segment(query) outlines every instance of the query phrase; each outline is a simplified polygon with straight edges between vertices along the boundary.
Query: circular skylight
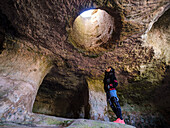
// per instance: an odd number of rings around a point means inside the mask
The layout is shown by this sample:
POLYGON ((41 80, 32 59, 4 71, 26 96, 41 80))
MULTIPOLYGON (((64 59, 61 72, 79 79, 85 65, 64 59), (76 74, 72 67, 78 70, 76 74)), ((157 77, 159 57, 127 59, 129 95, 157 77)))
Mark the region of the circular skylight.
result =
POLYGON ((112 38, 112 33, 113 33, 115 28, 114 23, 114 18, 105 11, 100 9, 89 9, 89 10, 82 13, 75 19, 71 33, 71 40, 74 46, 80 49, 86 50, 92 52, 96 52, 105 50, 105 47, 102 46, 109 44, 111 42, 112 38))
POLYGON ((86 11, 85 11, 79 15, 82 17, 85 18, 91 17, 92 14, 95 9, 91 9, 86 11))

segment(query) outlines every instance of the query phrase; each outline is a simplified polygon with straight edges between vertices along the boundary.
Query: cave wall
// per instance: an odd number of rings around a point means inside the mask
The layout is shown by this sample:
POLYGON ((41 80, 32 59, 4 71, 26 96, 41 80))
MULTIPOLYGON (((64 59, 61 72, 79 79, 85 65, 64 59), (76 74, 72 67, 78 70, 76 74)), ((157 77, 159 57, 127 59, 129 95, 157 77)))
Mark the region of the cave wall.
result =
POLYGON ((170 31, 170 27, 169 29, 170 23, 170 19, 168 17, 170 13, 170 10, 167 11, 159 18, 157 22, 154 23, 151 29, 147 34, 147 41, 143 44, 146 46, 148 46, 153 47, 155 55, 155 58, 160 59, 165 59, 166 64, 169 65, 170 59, 169 57, 170 53, 169 49, 168 49, 170 45, 170 36, 169 38, 170 31))
POLYGON ((33 112, 32 111, 32 109, 36 94, 40 84, 48 71, 51 67, 50 58, 41 54, 35 52, 36 50, 37 49, 30 44, 29 46, 29 43, 22 40, 13 39, 12 37, 8 37, 4 42, 4 46, 3 47, 4 49, 0 55, 0 102, 1 100, 0 109, 0 120, 3 121, 16 121, 16 122, 25 120, 25 114, 33 112))
MULTIPOLYGON (((103 75, 103 70, 106 66, 110 65, 114 65, 119 72, 123 70, 120 67, 122 59, 116 60, 116 58, 123 58, 119 53, 123 52, 128 54, 135 47, 140 47, 140 36, 147 31, 149 27, 151 27, 150 23, 154 23, 156 18, 157 20, 163 12, 167 9, 169 4, 168 0, 162 1, 163 0, 151 1, 144 0, 140 1, 83 1, 69 1, 65 0, 65 1, 7 1, 1 1, 1 7, 2 13, 6 15, 11 22, 13 27, 20 33, 35 44, 40 45, 50 50, 54 53, 60 55, 64 58, 68 59, 71 66, 72 70, 78 69, 79 70, 84 70, 86 74, 90 74, 96 77, 103 75), (85 57, 73 47, 67 39, 71 29, 74 21, 80 12, 87 9, 92 7, 95 8, 102 8, 107 11, 110 15, 119 19, 120 24, 116 24, 116 31, 120 31, 117 36, 118 41, 113 42, 111 49, 117 48, 114 52, 109 52, 110 50, 97 58, 93 59, 90 57, 85 57), (120 45, 124 46, 122 48, 116 47, 120 45), (114 61, 110 62, 111 57, 114 61), (115 46, 115 42, 117 42, 115 46), (91 73, 94 72, 94 74, 91 73)), ((147 52, 151 50, 147 49, 146 51, 141 50, 144 54, 149 55, 144 61, 147 61, 150 55, 150 54, 147 52)), ((131 70, 135 71, 137 67, 131 70)), ((89 54, 93 57, 93 55, 89 54)))
MULTIPOLYGON (((170 106, 169 99, 170 89, 169 85, 170 75, 169 63, 170 61, 169 56, 170 58, 170 49, 169 51, 170 43, 170 18, 168 18, 170 14, 170 10, 167 10, 153 25, 149 32, 148 33, 147 41, 143 44, 153 48, 155 53, 155 54, 154 58, 158 58, 164 60, 162 61, 168 65, 165 68, 165 74, 164 74, 162 82, 161 82, 159 87, 156 89, 155 90, 153 100, 159 112, 160 110, 162 114, 163 114, 168 121, 169 122, 170 122, 169 117, 169 115, 165 113, 169 113, 169 109, 168 109, 170 106), (162 94, 163 92, 163 96, 162 94)), ((160 78, 154 77, 158 79, 160 78)))
MULTIPOLYGON (((64 67, 74 74, 80 74, 88 81, 90 108, 91 118, 103 120, 108 120, 108 110, 105 100, 105 95, 102 90, 103 85, 102 81, 105 68, 111 65, 116 69, 116 75, 119 82, 119 86, 118 90, 120 98, 120 102, 124 112, 124 117, 129 124, 137 125, 144 118, 148 119, 155 116, 147 114, 158 108, 162 108, 162 106, 156 105, 148 96, 154 97, 160 93, 155 94, 155 90, 161 88, 163 78, 167 78, 166 71, 168 71, 169 59, 168 41, 169 25, 165 18, 160 17, 164 14, 169 15, 165 13, 169 9, 170 5, 168 0, 144 0, 138 1, 128 0, 130 1, 122 0, 113 1, 107 0, 88 1, 82 0, 71 0, 51 1, 39 0, 35 1, 23 0, 13 1, 15 0, 0 0, 0 18, 2 19, 0 22, 0 58, 1 64, 0 69, 1 83, 1 100, 3 104, 0 107, 2 108, 0 112, 1 116, 1 120, 14 120, 12 121, 23 120, 27 117, 21 116, 23 111, 25 115, 32 110, 32 106, 38 89, 44 78, 50 70, 55 61, 61 68, 53 68, 62 73, 64 67), (83 11, 90 8, 98 8, 104 10, 115 19, 115 39, 107 45, 101 45, 105 52, 92 53, 87 50, 81 51, 76 47, 72 43, 69 37, 76 17, 83 11), (144 111, 146 116, 141 116, 140 112, 143 112, 144 108, 149 108, 148 111, 144 111), (155 23, 160 18, 162 22, 155 23), (168 27, 160 25, 165 23, 168 27), (98 92, 96 85, 100 87, 98 92), (95 106, 100 106, 100 110, 95 106), (19 112, 17 116, 12 116, 19 112), (158 39, 161 44, 157 43, 158 39), (135 113, 138 109, 139 113, 135 113), (63 65, 64 62, 68 65, 63 65), (26 90, 33 90, 31 91, 24 91, 26 90)), ((56 79, 55 83, 61 80, 63 76, 61 74, 61 78, 56 79)), ((62 81, 60 85, 64 86, 66 81, 62 81)), ((72 75, 69 76, 65 79, 72 79, 72 75)), ((167 110, 165 106, 165 116, 167 110)), ((38 96, 36 101, 40 100, 38 96)), ((168 92, 166 96, 168 97, 168 92)))

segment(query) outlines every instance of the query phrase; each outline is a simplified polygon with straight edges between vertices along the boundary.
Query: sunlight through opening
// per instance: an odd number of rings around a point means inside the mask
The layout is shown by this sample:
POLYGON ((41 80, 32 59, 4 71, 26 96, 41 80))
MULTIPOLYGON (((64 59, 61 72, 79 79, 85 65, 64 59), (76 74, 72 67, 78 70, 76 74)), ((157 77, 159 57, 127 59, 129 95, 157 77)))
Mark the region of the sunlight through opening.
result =
POLYGON ((91 9, 86 11, 85 11, 79 15, 82 17, 85 18, 91 17, 92 14, 95 9, 91 9))

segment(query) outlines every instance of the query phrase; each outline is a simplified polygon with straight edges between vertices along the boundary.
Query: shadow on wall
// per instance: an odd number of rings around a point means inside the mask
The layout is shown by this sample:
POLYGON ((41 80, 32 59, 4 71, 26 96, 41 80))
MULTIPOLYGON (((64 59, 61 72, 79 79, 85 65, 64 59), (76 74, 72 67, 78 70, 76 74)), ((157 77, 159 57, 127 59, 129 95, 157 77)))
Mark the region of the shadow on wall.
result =
POLYGON ((63 72, 59 72, 57 71, 62 71, 57 69, 57 67, 53 67, 50 73, 47 74, 39 88, 34 104, 33 109, 32 111, 35 113, 39 113, 49 115, 60 117, 71 118, 89 118, 89 92, 87 83, 83 76, 79 74, 74 74, 74 73, 67 70, 68 69, 63 70, 63 72))
POLYGON ((11 22, 8 20, 7 16, 3 14, 1 10, 0 11, 0 55, 4 49, 3 46, 3 44, 5 40, 5 36, 7 35, 11 35, 17 37, 19 36, 19 34, 16 29, 12 26, 11 22))
POLYGON ((111 43, 107 45, 110 47, 114 44, 119 42, 118 41, 120 40, 120 35, 123 27, 122 22, 121 12, 120 11, 116 5, 115 8, 103 7, 99 8, 105 10, 108 14, 114 18, 114 25, 115 29, 113 34, 112 32, 112 38, 111 42, 108 43, 111 43))
POLYGON ((4 34, 0 32, 0 54, 1 54, 4 48, 3 47, 3 43, 5 39, 5 35, 4 34))
POLYGON ((170 85, 169 87, 170 79, 170 66, 167 66, 166 73, 164 80, 162 81, 162 85, 158 87, 155 91, 155 95, 153 101, 155 104, 159 112, 161 112, 168 124, 170 125, 170 108, 169 110, 170 106, 170 85))
POLYGON ((6 34, 4 33, 12 35, 16 37, 20 36, 19 35, 19 34, 16 29, 12 26, 11 22, 8 20, 7 16, 2 13, 0 9, 0 32, 6 34))

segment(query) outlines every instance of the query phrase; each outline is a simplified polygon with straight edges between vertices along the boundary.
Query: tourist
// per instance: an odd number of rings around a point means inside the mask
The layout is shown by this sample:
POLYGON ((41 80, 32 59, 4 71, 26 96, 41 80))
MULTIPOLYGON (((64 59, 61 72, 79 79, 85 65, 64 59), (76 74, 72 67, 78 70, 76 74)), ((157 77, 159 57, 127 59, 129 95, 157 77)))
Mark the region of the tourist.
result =
POLYGON ((107 99, 107 100, 109 103, 113 111, 116 115, 117 116, 117 120, 113 122, 117 123, 120 123, 125 124, 125 123, 122 117, 121 108, 119 102, 119 100, 117 96, 116 88, 118 85, 118 84, 115 74, 115 70, 110 66, 105 70, 104 85, 104 89, 106 93, 107 99))

